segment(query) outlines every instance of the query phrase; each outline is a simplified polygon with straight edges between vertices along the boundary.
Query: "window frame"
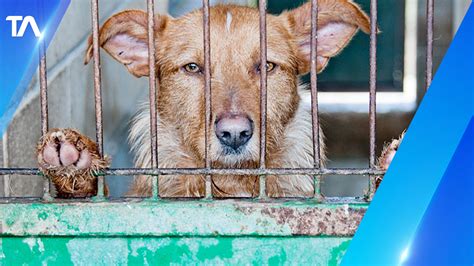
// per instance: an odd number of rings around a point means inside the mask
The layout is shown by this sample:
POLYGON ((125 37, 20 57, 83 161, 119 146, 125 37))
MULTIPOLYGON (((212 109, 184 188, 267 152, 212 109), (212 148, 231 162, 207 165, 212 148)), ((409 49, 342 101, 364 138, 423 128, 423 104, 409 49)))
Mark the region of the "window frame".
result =
MULTIPOLYGON (((385 113, 397 111, 400 112, 411 112, 416 109, 418 96, 417 89, 418 72, 417 67, 418 62, 417 58, 418 34, 418 10, 419 6, 418 1, 405 1, 404 41, 404 63, 403 86, 401 92, 377 92, 377 113, 385 113)), ((321 111, 325 112, 338 113, 350 112, 365 113, 368 111, 369 101, 369 92, 319 92, 319 100, 321 111)), ((310 99, 304 99, 305 102, 310 103, 310 99)))

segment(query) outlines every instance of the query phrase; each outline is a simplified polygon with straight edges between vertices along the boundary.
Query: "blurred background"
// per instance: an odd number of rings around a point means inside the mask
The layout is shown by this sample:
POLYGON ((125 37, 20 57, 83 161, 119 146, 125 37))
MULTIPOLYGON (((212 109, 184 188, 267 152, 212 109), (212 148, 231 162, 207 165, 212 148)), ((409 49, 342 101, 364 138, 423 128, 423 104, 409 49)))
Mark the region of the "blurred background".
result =
MULTIPOLYGON (((424 80, 426 51, 425 30, 425 0, 379 0, 379 26, 382 32, 378 37, 377 147, 380 152, 384 143, 396 137, 408 126, 425 91, 424 80)), ((369 37, 360 32, 344 51, 331 61, 327 69, 319 76, 320 102, 323 129, 327 138, 328 167, 367 167, 369 162, 368 94, 369 70, 369 37)), ((50 127, 72 127, 93 138, 95 134, 95 125, 92 66, 83 66, 86 40, 91 31, 90 1, 73 0, 47 52, 50 127)), ((104 119, 104 152, 113 158, 112 167, 133 167, 133 156, 129 151, 127 140, 129 122, 142 103, 148 100, 148 80, 135 78, 109 56, 102 52, 102 75, 104 119)), ((36 167, 35 146, 40 136, 40 121, 39 86, 37 75, 33 80, 7 131, 0 139, 0 167, 36 167)), ((471 1, 467 0, 435 1, 435 25, 434 60, 436 69, 447 49, 471 1)), ((326 176, 322 182, 322 193, 328 197, 352 197, 363 196, 368 184, 368 178, 363 176, 326 176)), ((0 197, 29 197, 42 195, 42 177, 12 175, 0 177, 0 197)), ((201 2, 196 0, 161 0, 156 2, 156 13, 168 13, 176 17, 200 7, 201 2)), ((102 22, 113 14, 124 9, 146 9, 145 0, 100 0, 100 17, 102 22)), ((127 191, 132 178, 111 176, 106 178, 112 197, 119 197, 127 191)), ((300 5, 305 0, 269 0, 269 12, 275 14, 300 5)), ((211 0, 211 4, 222 3, 233 3, 242 5, 257 6, 256 0, 211 0)), ((371 0, 355 0, 368 13, 371 0)), ((303 77, 303 82, 307 81, 307 77, 303 77)))

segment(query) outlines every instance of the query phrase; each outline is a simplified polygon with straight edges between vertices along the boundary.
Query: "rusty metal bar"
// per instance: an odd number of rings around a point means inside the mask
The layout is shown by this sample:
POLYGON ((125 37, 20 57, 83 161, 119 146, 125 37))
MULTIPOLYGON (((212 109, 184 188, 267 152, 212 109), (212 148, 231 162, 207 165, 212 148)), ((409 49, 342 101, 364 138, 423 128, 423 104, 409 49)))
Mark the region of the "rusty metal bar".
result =
MULTIPOLYGON (((99 9, 98 0, 91 0, 92 31, 93 57, 94 65, 93 63, 94 81, 94 91, 95 105, 96 127, 96 140, 100 155, 102 157, 104 156, 103 151, 103 125, 102 102, 101 77, 100 55, 99 32, 99 9)), ((104 177, 98 177, 98 189, 97 198, 100 199, 104 197, 104 177)))
POLYGON ((39 79, 40 87, 40 94, 41 116, 41 130, 42 136, 46 135, 48 131, 49 127, 48 106, 47 82, 47 72, 46 55, 44 50, 42 50, 40 56, 39 71, 40 81, 39 79))
MULTIPOLYGON (((267 2, 266 0, 260 0, 259 3, 260 34, 260 58, 261 62, 260 67, 260 133, 260 169, 266 169, 266 137, 267 115, 267 28, 266 24, 267 2)), ((261 175, 259 185, 260 185, 260 189, 259 198, 266 198, 266 179, 265 175, 261 175)))
POLYGON ((15 175, 13 174, 24 175, 37 176, 41 176, 44 174, 37 168, 0 168, 0 175, 15 175))
MULTIPOLYGON (((366 168, 326 168, 322 169, 306 168, 278 168, 256 169, 216 169, 194 168, 116 168, 112 169, 108 169, 97 173, 98 176, 103 175, 125 176, 134 175, 384 175, 385 171, 376 169, 366 168)), ((15 174, 26 175, 42 175, 42 172, 35 168, 0 168, 0 175, 11 175, 15 174)))
MULTIPOLYGON (((41 117, 41 132, 42 136, 46 135, 48 131, 49 127, 48 108, 47 80, 47 70, 46 53, 46 49, 44 41, 43 41, 40 47, 39 74, 40 93, 41 117)), ((48 177, 44 177, 43 186, 43 199, 48 200, 52 199, 50 192, 50 182, 48 177)))
POLYGON ((432 81, 433 71, 433 46, 434 24, 434 0, 427 0, 426 17, 427 26, 426 27, 427 54, 426 59, 426 66, 425 79, 426 89, 427 91, 430 86, 432 81))
MULTIPOLYGON (((147 0, 148 22, 148 38, 149 70, 149 92, 150 114, 150 128, 151 150, 151 168, 158 168, 159 164, 158 159, 158 144, 157 121, 157 96, 159 85, 156 76, 155 54, 154 17, 154 0, 147 0)), ((152 177, 152 196, 155 200, 159 197, 159 193, 158 182, 159 177, 152 177)))
POLYGON ((311 34, 311 68, 310 72, 311 76, 310 78, 311 84, 312 116, 313 132, 313 143, 314 165, 315 168, 319 168, 321 164, 320 157, 320 144, 319 140, 320 136, 319 131, 319 117, 318 98, 317 75, 317 43, 318 39, 317 32, 318 27, 317 23, 318 17, 318 0, 312 0, 312 4, 311 25, 312 29, 311 34))
POLYGON ((260 176, 259 174, 259 193, 258 198, 261 199, 267 199, 266 186, 266 176, 265 174, 261 174, 260 176))
MULTIPOLYGON (((211 163, 209 155, 210 145, 209 138, 212 114, 211 113, 211 55, 210 32, 210 9, 209 0, 203 0, 203 33, 204 45, 205 83, 205 167, 207 170, 211 169, 211 163)), ((212 188, 211 186, 212 182, 212 178, 209 174, 206 176, 205 195, 206 198, 212 198, 212 188)))
MULTIPOLYGON (((325 197, 318 203, 335 205, 348 204, 356 204, 362 207, 367 204, 366 200, 361 197, 325 197)), ((40 197, 0 197, 0 204, 21 203, 33 203, 44 200, 40 197)), ((298 203, 307 202, 313 205, 315 204, 314 200, 303 197, 295 197, 291 198, 268 198, 262 201, 262 203, 283 203, 294 202, 298 203)), ((80 204, 93 202, 95 200, 88 198, 62 199, 58 198, 47 202, 52 204, 59 203, 80 204)), ((135 197, 123 197, 109 200, 110 203, 133 203, 146 202, 146 198, 133 196, 135 197)), ((238 204, 251 201, 252 202, 256 201, 252 198, 225 198, 226 200, 230 200, 238 204)), ((191 203, 193 198, 167 198, 174 202, 187 203, 191 203)))
MULTIPOLYGON (((320 133, 319 129, 320 125, 319 116, 318 97, 317 76, 317 52, 318 32, 317 34, 318 26, 318 0, 311 0, 311 40, 310 44, 311 48, 311 65, 310 74, 311 92, 312 126, 313 153, 314 157, 314 168, 321 168, 320 149, 320 133)), ((321 176, 314 176, 314 198, 321 198, 321 191, 320 187, 321 181, 321 176)))
MULTIPOLYGON (((371 0, 370 11, 371 28, 370 37, 370 99, 369 108, 370 146, 370 153, 369 162, 371 170, 376 168, 376 103, 377 81, 377 33, 378 29, 377 22, 377 0, 371 0)), ((369 192, 368 199, 370 199, 375 192, 375 177, 370 175, 369 182, 369 192)))

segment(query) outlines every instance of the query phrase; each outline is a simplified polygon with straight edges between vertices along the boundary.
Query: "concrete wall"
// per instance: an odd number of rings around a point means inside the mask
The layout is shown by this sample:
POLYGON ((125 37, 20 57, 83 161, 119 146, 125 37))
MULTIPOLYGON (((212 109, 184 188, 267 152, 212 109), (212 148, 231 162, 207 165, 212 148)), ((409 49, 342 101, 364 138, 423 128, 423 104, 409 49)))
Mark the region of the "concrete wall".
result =
POLYGON ((453 0, 454 10, 454 14, 453 32, 456 32, 460 25, 469 7, 472 2, 471 0, 453 0))

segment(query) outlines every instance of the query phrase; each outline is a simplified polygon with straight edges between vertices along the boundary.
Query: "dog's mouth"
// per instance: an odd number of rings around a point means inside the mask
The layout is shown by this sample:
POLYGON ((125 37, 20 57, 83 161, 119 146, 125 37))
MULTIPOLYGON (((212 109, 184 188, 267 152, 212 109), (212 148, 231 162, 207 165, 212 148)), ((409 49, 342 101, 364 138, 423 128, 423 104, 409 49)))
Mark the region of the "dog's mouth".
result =
POLYGON ((247 147, 248 146, 243 146, 236 148, 231 147, 224 145, 220 145, 218 153, 218 161, 225 162, 234 162, 245 161, 251 159, 250 153, 248 152, 247 147))
POLYGON ((233 167, 240 168, 244 167, 250 163, 258 160, 258 149, 253 149, 253 145, 250 143, 236 148, 225 145, 219 143, 217 148, 214 152, 213 161, 217 164, 227 168, 229 167, 231 168, 233 167))
POLYGON ((236 148, 230 147, 225 145, 221 145, 221 152, 223 156, 239 156, 245 153, 247 145, 236 148))

